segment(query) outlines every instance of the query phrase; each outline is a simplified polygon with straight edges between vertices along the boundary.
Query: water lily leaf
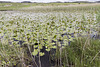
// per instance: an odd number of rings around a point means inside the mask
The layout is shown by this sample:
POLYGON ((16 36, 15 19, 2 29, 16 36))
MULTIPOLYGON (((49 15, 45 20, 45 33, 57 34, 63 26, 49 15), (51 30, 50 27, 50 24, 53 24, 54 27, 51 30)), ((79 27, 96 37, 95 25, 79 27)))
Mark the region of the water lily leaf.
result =
POLYGON ((50 49, 49 47, 48 49, 45 50, 49 52, 50 50, 50 49))
POLYGON ((41 56, 46 55, 42 52, 40 52, 39 55, 41 56))
POLYGON ((56 46, 51 47, 55 49, 58 47, 56 46))
POLYGON ((38 54, 38 50, 34 49, 34 52, 33 50, 32 55, 36 56, 38 54))

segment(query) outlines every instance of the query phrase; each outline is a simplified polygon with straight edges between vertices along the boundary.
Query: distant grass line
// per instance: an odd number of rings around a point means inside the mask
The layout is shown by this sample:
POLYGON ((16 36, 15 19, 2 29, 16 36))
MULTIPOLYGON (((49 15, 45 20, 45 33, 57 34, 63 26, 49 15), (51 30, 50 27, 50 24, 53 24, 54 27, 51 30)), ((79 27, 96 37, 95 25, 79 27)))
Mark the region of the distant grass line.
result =
POLYGON ((24 11, 28 12, 26 11, 30 12, 28 11, 33 12, 62 12, 60 11, 67 12, 72 12, 81 11, 79 12, 84 11, 82 12, 87 11, 94 12, 100 10, 100 4, 78 4, 80 5, 76 4, 78 5, 70 4, 72 5, 65 5, 51 6, 47 5, 49 6, 36 6, 26 7, 28 8, 24 7, 26 8, 21 8, 20 11, 24 11))
POLYGON ((47 6, 49 7, 41 6, 43 7, 39 7, 27 8, 28 9, 24 8, 20 9, 20 11, 33 12, 83 12, 81 11, 85 12, 83 11, 87 12, 85 11, 91 12, 95 12, 99 10, 100 8, 100 6, 95 6, 81 7, 62 7, 64 6, 51 7, 47 6))
POLYGON ((18 3, 0 3, 0 11, 7 11, 12 10, 10 11, 14 10, 17 10, 23 7, 30 7, 30 4, 18 3))
POLYGON ((94 10, 98 10, 100 7, 100 5, 99 4, 95 5, 88 4, 82 3, 81 4, 75 3, 0 3, 0 11, 25 11, 38 12, 47 12, 58 11, 56 12, 61 11, 74 11, 72 10, 77 11, 81 11, 79 10, 84 11, 82 10, 86 11, 88 10, 89 11, 94 10), (86 5, 88 6, 83 6, 83 4, 86 5))
POLYGON ((24 8, 32 6, 53 6, 64 5, 75 4, 77 3, 0 3, 0 11, 4 11, 3 10, 7 11, 8 9, 8 11, 11 10, 17 10, 24 7, 24 8))

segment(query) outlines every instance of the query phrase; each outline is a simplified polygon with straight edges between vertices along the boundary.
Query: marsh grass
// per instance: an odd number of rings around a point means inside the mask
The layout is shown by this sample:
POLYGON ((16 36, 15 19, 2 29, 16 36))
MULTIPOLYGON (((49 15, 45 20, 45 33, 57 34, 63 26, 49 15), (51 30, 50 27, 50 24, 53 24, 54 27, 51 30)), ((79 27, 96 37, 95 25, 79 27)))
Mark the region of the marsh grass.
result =
MULTIPOLYGON (((63 49, 62 50, 61 57, 60 54, 60 50, 59 48, 57 49, 55 54, 53 55, 51 55, 51 59, 49 60, 53 59, 51 60, 55 61, 55 67, 60 67, 60 60, 63 60, 61 61, 62 67, 98 67, 100 66, 99 61, 100 63, 100 41, 99 39, 95 40, 90 39, 86 38, 79 38, 73 42, 71 42, 70 46, 68 46, 63 49)), ((6 65, 11 66, 12 66, 16 65, 14 66, 18 65, 16 66, 26 67, 24 66, 29 64, 30 64, 30 63, 32 60, 28 55, 23 52, 27 52, 26 48, 25 50, 25 47, 23 51, 22 48, 15 47, 11 47, 10 45, 1 44, 0 42, 0 63, 2 67, 2 65, 6 67, 8 66, 6 65), (23 65, 24 63, 25 65, 23 65)))
POLYGON ((84 11, 82 12, 87 11, 93 11, 94 12, 99 10, 100 6, 99 4, 94 4, 96 3, 90 4, 85 4, 81 3, 83 4, 73 3, 0 3, 0 11, 17 11, 32 12, 62 12, 60 11, 64 12, 68 11, 69 12, 81 11, 79 12, 84 11))
MULTIPOLYGON (((99 43, 100 45, 100 40, 98 39, 99 40, 94 40, 90 39, 90 40, 86 38, 79 38, 73 42, 71 42, 71 45, 66 47, 66 48, 63 49, 62 54, 62 66, 65 67, 99 67, 100 66, 99 61, 100 63, 100 48, 99 43)), ((58 49, 56 56, 55 56, 58 61, 58 63, 60 58, 59 51, 58 49)), ((59 64, 58 65, 59 67, 59 64)))
POLYGON ((26 8, 27 10, 27 7, 31 7, 40 6, 53 6, 64 5, 75 4, 77 3, 0 3, 0 11, 16 11, 22 8, 26 8))
POLYGON ((22 8, 23 7, 28 7, 32 5, 30 4, 18 3, 0 3, 0 11, 17 11, 17 10, 22 8))
POLYGON ((47 12, 67 12, 65 11, 70 12, 85 12, 83 11, 88 12, 95 12, 99 10, 100 9, 100 5, 98 4, 92 3, 94 4, 80 4, 80 5, 76 3, 77 4, 72 3, 64 5, 65 4, 61 3, 63 5, 56 5, 56 3, 52 5, 52 2, 50 6, 49 4, 47 5, 43 4, 45 5, 37 5, 26 8, 19 9, 22 11, 26 11, 27 13, 27 11, 32 12, 44 12, 42 13, 47 12))

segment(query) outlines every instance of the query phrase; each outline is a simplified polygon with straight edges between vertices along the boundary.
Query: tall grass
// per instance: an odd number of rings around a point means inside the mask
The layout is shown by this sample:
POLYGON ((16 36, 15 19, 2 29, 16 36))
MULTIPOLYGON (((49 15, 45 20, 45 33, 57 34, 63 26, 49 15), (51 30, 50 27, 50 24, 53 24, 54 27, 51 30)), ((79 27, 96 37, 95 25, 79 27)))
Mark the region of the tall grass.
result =
MULTIPOLYGON (((100 40, 90 40, 89 42, 88 38, 80 38, 82 39, 79 38, 73 42, 72 41, 70 46, 68 46, 62 50, 62 55, 61 53, 62 57, 61 56, 62 60, 62 67, 99 67, 100 66, 99 61, 100 63, 100 48, 99 43, 100 45, 100 40)), ((58 66, 57 67, 59 66, 58 61, 59 63, 60 57, 59 51, 57 51, 57 55, 55 55, 55 57, 57 60, 56 64, 58 64, 58 66)))

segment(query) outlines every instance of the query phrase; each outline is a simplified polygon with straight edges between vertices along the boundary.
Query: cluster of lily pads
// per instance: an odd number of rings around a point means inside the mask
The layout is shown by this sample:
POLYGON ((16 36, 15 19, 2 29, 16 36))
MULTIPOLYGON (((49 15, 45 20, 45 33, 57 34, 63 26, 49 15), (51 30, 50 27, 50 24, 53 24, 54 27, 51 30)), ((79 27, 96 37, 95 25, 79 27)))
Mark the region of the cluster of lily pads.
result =
POLYGON ((43 57, 44 53, 39 51, 43 48, 44 45, 46 47, 46 51, 50 51, 52 49, 56 49, 57 47, 61 47, 63 48, 69 45, 69 42, 74 41, 74 39, 80 36, 87 36, 93 33, 94 35, 98 33, 97 28, 98 30, 98 22, 96 20, 96 14, 94 13, 76 13, 78 12, 73 13, 69 12, 70 13, 65 12, 57 13, 54 12, 50 13, 29 13, 17 12, 10 11, 12 12, 8 12, 4 11, 6 12, 0 12, 0 40, 2 44, 9 44, 10 46, 15 45, 18 47, 18 46, 26 44, 29 45, 33 45, 34 47, 34 52, 33 50, 32 55, 36 56, 38 54, 43 57), (23 41, 22 42, 20 45, 19 41, 23 41), (37 43, 39 45, 34 45, 37 43))

